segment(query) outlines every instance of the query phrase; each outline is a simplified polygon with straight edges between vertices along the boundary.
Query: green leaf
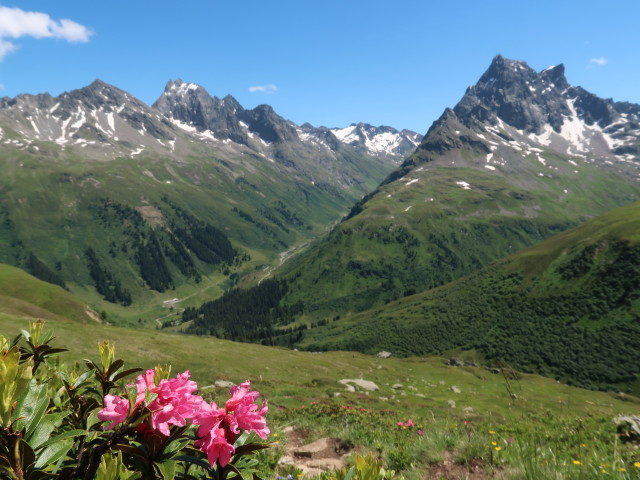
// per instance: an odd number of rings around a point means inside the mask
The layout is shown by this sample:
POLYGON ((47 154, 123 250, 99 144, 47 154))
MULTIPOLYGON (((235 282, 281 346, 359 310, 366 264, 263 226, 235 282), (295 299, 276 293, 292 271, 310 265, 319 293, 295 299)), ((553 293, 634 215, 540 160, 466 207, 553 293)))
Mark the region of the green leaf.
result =
POLYGON ((103 422, 97 416, 98 410, 93 410, 89 416, 87 418, 86 423, 86 427, 88 430, 90 429, 101 422, 103 422))
POLYGON ((124 361, 122 359, 118 359, 113 361, 113 362, 109 367, 107 371, 105 372, 106 376, 109 380, 113 380, 111 377, 124 365, 124 361))
POLYGON ((347 473, 344 479, 345 480, 351 480, 351 479, 354 475, 356 471, 356 467, 354 466, 352 466, 347 473))
POLYGON ((184 448, 191 440, 188 438, 181 438, 174 440, 169 443, 163 448, 162 457, 163 460, 167 460, 171 458, 178 452, 184 448))
POLYGON ((174 461, 165 461, 163 462, 154 462, 154 466, 158 471, 164 480, 173 480, 175 476, 176 462, 174 461))
POLYGON ((25 470, 32 465, 36 460, 36 456, 34 451, 28 443, 21 439, 19 447, 20 449, 20 455, 22 462, 22 466, 23 470, 25 470))
POLYGON ((119 373, 112 379, 109 379, 115 382, 130 375, 132 375, 145 369, 137 367, 125 370, 119 373))
POLYGON ((84 361, 86 365, 89 369, 94 370, 97 372, 102 372, 100 368, 92 361, 87 359, 84 360, 84 361))
POLYGON ((52 347, 48 345, 42 345, 38 347, 37 346, 36 351, 42 356, 51 356, 60 353, 68 351, 68 349, 64 348, 60 348, 52 347))
POLYGON ((46 411, 49 403, 49 399, 47 393, 46 385, 38 385, 34 378, 29 383, 27 388, 18 399, 15 410, 12 415, 12 419, 14 423, 14 431, 26 430, 25 435, 27 437, 31 434, 46 411))
MULTIPOLYGON (((234 465, 231 462, 224 467, 225 472, 226 471, 230 471, 234 472, 237 476, 244 480, 247 480, 242 474, 240 470, 234 465)), ((226 475, 223 475, 223 478, 226 478, 226 475)))
POLYGON ((72 447, 75 442, 71 439, 65 439, 47 446, 39 455, 35 464, 35 468, 41 468, 45 466, 53 464, 60 459, 65 457, 68 452, 72 447))
POLYGON ((70 413, 67 412, 63 413, 59 413, 44 415, 41 420, 30 435, 25 436, 25 438, 29 444, 33 449, 37 449, 41 447, 50 440, 52 432, 60 425, 62 420, 70 413))
POLYGON ((235 449, 235 455, 245 455, 257 451, 273 447, 273 443, 266 443, 262 444, 252 443, 251 444, 241 445, 235 449))
POLYGON ((130 445, 117 444, 112 447, 112 449, 120 451, 140 458, 146 461, 147 457, 144 452, 140 449, 130 445))
POLYGON ((75 439, 78 437, 86 436, 88 432, 84 430, 78 429, 73 430, 68 430, 45 442, 37 448, 46 447, 58 441, 69 438, 73 438, 75 439))
POLYGON ((211 466, 207 461, 197 457, 190 455, 181 455, 174 457, 174 461, 182 461, 197 465, 207 470, 211 470, 211 466))
POLYGON ((87 371, 79 377, 76 380, 73 384, 73 388, 77 388, 83 384, 93 373, 92 371, 87 371))

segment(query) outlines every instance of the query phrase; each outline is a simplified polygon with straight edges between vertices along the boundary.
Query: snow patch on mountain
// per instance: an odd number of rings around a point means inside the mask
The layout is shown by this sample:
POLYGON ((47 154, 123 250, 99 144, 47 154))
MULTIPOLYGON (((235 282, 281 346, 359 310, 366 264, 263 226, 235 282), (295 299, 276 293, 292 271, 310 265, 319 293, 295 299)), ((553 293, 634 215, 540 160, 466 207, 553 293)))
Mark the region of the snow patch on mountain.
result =
POLYGON ((422 136, 414 132, 407 130, 399 131, 390 127, 374 127, 367 124, 360 123, 341 128, 332 128, 331 131, 341 142, 360 149, 372 155, 401 159, 414 150, 422 139, 422 136))

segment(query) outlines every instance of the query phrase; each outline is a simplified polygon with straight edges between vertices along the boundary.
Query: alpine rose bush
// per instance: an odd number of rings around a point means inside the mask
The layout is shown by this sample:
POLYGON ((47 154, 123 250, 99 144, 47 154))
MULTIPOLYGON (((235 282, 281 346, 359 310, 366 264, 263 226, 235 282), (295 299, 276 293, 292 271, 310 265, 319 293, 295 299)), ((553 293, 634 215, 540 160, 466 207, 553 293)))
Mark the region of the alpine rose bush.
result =
POLYGON ((196 394, 198 387, 187 371, 168 379, 170 367, 158 367, 146 371, 138 367, 125 368, 124 360, 115 358, 115 345, 105 340, 98 344, 100 362, 84 359, 84 367, 76 363, 72 367, 49 360, 67 349, 52 347, 53 331, 43 331, 43 322, 31 322, 12 343, 0 334, 0 478, 22 479, 99 480, 127 479, 164 480, 174 479, 195 480, 238 478, 256 478, 257 459, 247 457, 271 446, 269 442, 257 442, 251 431, 265 441, 269 433, 265 419, 267 403, 257 404, 259 393, 251 390, 249 380, 231 389, 229 399, 220 407, 196 394), (124 380, 136 376, 135 382, 126 386, 120 396, 112 393, 124 380), (102 424, 95 422, 96 415, 102 424))
MULTIPOLYGON (((234 443, 243 431, 254 432, 265 441, 270 432, 265 419, 268 408, 265 401, 260 407, 255 403, 260 394, 256 391, 251 391, 248 379, 239 386, 230 388, 231 398, 225 402, 224 408, 219 408, 215 402, 209 404, 201 397, 195 394, 198 384, 190 379, 190 371, 178 374, 176 378, 163 379, 156 385, 155 379, 156 371, 152 368, 136 378, 137 393, 134 409, 142 405, 151 413, 149 422, 140 424, 136 429, 140 433, 158 432, 166 437, 170 436, 170 426, 186 426, 188 422, 198 426, 197 437, 194 445, 206 454, 212 468, 217 463, 222 467, 226 466, 235 452, 234 443), (149 398, 153 398, 147 405, 143 403, 149 398)), ((112 422, 104 428, 110 430, 126 422, 129 417, 130 405, 128 400, 114 395, 105 395, 104 400, 104 408, 96 414, 100 420, 112 422)))

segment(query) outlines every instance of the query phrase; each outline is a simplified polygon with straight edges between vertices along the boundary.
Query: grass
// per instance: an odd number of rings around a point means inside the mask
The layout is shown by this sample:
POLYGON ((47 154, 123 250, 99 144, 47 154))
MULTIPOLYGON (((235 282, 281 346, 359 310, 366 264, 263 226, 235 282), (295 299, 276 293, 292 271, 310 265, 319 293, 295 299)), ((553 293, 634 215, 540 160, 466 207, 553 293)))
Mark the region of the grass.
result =
POLYGON ((20 269, 7 265, 0 264, 0 307, 0 311, 8 314, 55 320, 65 318, 83 322, 91 321, 86 311, 86 306, 76 297, 58 286, 38 280, 20 269))
MULTIPOLYGON (((637 413, 640 408, 640 400, 632 396, 622 396, 570 387, 544 377, 523 374, 518 380, 508 379, 479 367, 450 367, 441 357, 391 358, 386 359, 350 352, 309 353, 249 344, 241 344, 215 339, 96 324, 79 330, 76 322, 59 319, 48 321, 48 327, 53 327, 57 338, 52 345, 71 349, 59 358, 68 365, 86 358, 97 360, 97 342, 108 339, 116 344, 116 357, 124 358, 128 366, 150 367, 170 363, 175 373, 188 369, 206 394, 222 400, 227 390, 211 386, 215 380, 224 379, 238 383, 248 378, 270 404, 269 422, 273 441, 287 442, 286 426, 305 433, 307 441, 326 436, 334 437, 362 452, 370 451, 383 458, 387 469, 394 469, 407 478, 421 478, 448 465, 460 474, 480 468, 488 478, 576 479, 589 478, 604 463, 611 478, 635 478, 634 462, 638 461, 637 450, 619 442, 613 421, 617 415, 637 413), (360 378, 375 382, 379 390, 348 392, 338 380, 360 378), (403 428, 396 423, 412 420, 416 426, 403 428)), ((0 313, 0 333, 11 337, 27 325, 28 318, 0 313)), ((272 476, 284 449, 274 448, 260 457, 268 476, 272 476)))

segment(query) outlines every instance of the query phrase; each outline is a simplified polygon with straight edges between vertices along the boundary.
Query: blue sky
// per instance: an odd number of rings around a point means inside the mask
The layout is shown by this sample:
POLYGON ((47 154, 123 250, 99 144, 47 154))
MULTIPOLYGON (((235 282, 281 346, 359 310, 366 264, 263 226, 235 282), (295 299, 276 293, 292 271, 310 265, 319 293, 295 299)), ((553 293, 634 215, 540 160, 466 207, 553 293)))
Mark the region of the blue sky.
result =
POLYGON ((47 92, 55 95, 84 86, 99 77, 150 104, 161 94, 167 81, 178 78, 203 85, 212 96, 234 95, 247 109, 266 102, 279 114, 295 122, 336 127, 359 121, 425 132, 446 107, 454 107, 468 86, 476 82, 496 54, 525 61, 537 71, 564 62, 568 81, 603 97, 640 103, 640 0, 569 0, 505 1, 357 0, 291 1, 217 0, 187 1, 112 0, 108 2, 32 0, 0 2, 0 96, 47 92))

